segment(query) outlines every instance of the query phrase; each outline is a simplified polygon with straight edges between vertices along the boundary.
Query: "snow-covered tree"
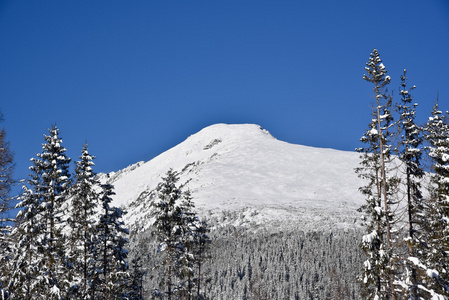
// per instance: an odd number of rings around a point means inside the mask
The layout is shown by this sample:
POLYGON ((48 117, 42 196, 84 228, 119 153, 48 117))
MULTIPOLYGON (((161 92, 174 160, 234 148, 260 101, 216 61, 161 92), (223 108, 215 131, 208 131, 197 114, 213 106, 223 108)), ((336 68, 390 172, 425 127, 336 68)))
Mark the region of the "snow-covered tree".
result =
MULTIPOLYGON (((14 157, 9 147, 9 143, 6 139, 6 132, 3 127, 0 131, 0 229, 8 226, 4 223, 6 218, 6 213, 12 208, 10 194, 11 188, 14 182, 13 177, 14 157)), ((3 119, 2 115, 0 112, 0 123, 3 119)), ((0 234, 3 232, 0 230, 0 234)))
POLYGON ((181 219, 179 225, 180 230, 179 245, 179 254, 178 261, 176 266, 177 274, 180 280, 178 287, 178 294, 182 295, 184 299, 191 299, 194 292, 194 287, 196 283, 194 268, 196 258, 193 252, 193 250, 196 241, 197 217, 194 212, 194 206, 190 192, 187 190, 182 192, 182 199, 180 208, 181 210, 181 219))
POLYGON ((449 297, 449 258, 448 254, 449 248, 449 147, 449 127, 444 121, 444 116, 437 101, 434 106, 425 129, 425 138, 428 144, 427 148, 428 154, 432 162, 433 173, 431 178, 430 197, 426 204, 428 233, 427 240, 429 251, 427 251, 426 265, 431 269, 428 272, 433 279, 433 287, 435 291, 449 297))
POLYGON ((22 294, 32 298, 59 299, 63 296, 64 291, 68 289, 65 246, 65 237, 63 231, 67 207, 68 191, 70 184, 69 164, 71 160, 65 155, 66 150, 62 145, 62 141, 59 135, 59 129, 53 125, 48 135, 44 135, 45 142, 42 146, 42 152, 37 154, 37 158, 31 158, 33 164, 30 168, 31 173, 28 182, 28 187, 24 187, 24 193, 18 207, 22 208, 17 217, 19 225, 15 234, 17 234, 16 256, 13 263, 15 274, 10 285, 14 289, 17 281, 25 285, 21 290, 17 289, 19 296, 12 295, 13 299, 22 299, 22 294))
MULTIPOLYGON (((12 251, 12 242, 10 234, 12 229, 11 224, 12 220, 8 214, 11 208, 12 199, 10 196, 11 187, 14 182, 12 177, 13 169, 13 155, 9 147, 9 144, 6 139, 6 132, 3 127, 0 131, 0 297, 6 297, 6 292, 5 288, 9 274, 8 264, 11 259, 12 251)), ((3 118, 0 112, 0 123, 3 118)))
POLYGON ((195 279, 196 289, 196 300, 204 299, 204 294, 202 288, 204 273, 202 269, 203 264, 208 259, 207 251, 211 243, 211 240, 208 234, 210 230, 209 230, 207 221, 205 219, 201 220, 195 220, 195 227, 193 232, 194 238, 192 245, 192 252, 194 256, 194 260, 196 267, 196 275, 195 279))
POLYGON ((420 182, 424 174, 423 168, 421 164, 422 152, 420 147, 423 141, 421 130, 415 122, 416 107, 418 103, 412 103, 413 99, 410 92, 416 87, 414 86, 407 90, 407 83, 406 70, 404 69, 401 79, 401 88, 399 93, 401 97, 401 102, 397 106, 397 110, 400 116, 397 123, 401 135, 398 147, 398 156, 403 163, 404 176, 403 186, 406 203, 408 228, 405 240, 408 247, 408 256, 411 258, 403 260, 406 268, 403 282, 406 287, 406 293, 408 298, 413 299, 428 296, 419 286, 423 285, 426 278, 423 278, 423 270, 419 270, 418 267, 423 260, 423 252, 424 242, 422 238, 424 222, 424 212, 423 199, 420 182))
POLYGON ((363 238, 361 246, 366 255, 366 261, 364 262, 362 275, 363 295, 368 299, 377 297, 382 300, 381 296, 385 289, 386 279, 386 270, 388 263, 388 254, 385 248, 384 241, 384 222, 385 214, 382 208, 380 190, 381 190, 379 178, 380 172, 379 153, 377 141, 377 131, 372 123, 370 128, 360 140, 368 145, 364 148, 360 148, 356 150, 361 154, 361 166, 355 170, 361 178, 367 180, 367 185, 360 188, 361 193, 366 197, 366 203, 359 210, 364 214, 363 219, 367 234, 363 236, 363 238))
POLYGON ((361 166, 355 170, 360 177, 367 180, 367 185, 359 189, 366 197, 368 203, 360 208, 367 218, 366 224, 367 234, 363 237, 362 246, 367 256, 367 260, 364 265, 363 282, 365 296, 369 298, 379 297, 385 299, 394 298, 395 294, 393 284, 394 280, 393 247, 392 224, 394 220, 391 206, 394 202, 392 197, 397 183, 397 177, 387 174, 391 168, 390 164, 392 160, 391 153, 391 141, 392 137, 391 130, 393 119, 391 113, 392 99, 388 92, 387 87, 390 82, 390 77, 386 75, 387 71, 380 58, 378 51, 374 49, 365 68, 367 74, 363 76, 363 79, 373 84, 373 98, 372 119, 366 133, 362 136, 361 141, 368 146, 364 148, 357 149, 361 156, 361 166))
POLYGON ((164 282, 160 284, 166 290, 159 292, 166 296, 169 300, 173 298, 177 286, 176 275, 176 266, 182 245, 180 245, 181 230, 180 226, 182 218, 181 212, 182 191, 175 185, 179 179, 176 172, 170 169, 162 180, 158 185, 156 189, 156 197, 152 203, 153 213, 155 220, 153 224, 159 239, 160 245, 159 251, 165 254, 163 260, 165 268, 164 282))
POLYGON ((59 299, 61 296, 61 290, 67 290, 67 279, 66 281, 67 270, 65 266, 66 260, 66 254, 64 250, 66 239, 63 232, 64 218, 67 213, 68 205, 68 191, 71 183, 69 169, 70 159, 65 155, 66 150, 62 145, 62 140, 59 136, 59 130, 54 124, 49 131, 49 135, 44 135, 45 143, 42 148, 42 153, 37 153, 37 158, 32 159, 34 165, 30 168, 35 174, 39 174, 33 184, 35 191, 40 197, 40 206, 42 207, 43 221, 45 222, 42 233, 42 241, 45 263, 40 271, 43 275, 45 286, 47 299, 59 299))
POLYGON ((153 217, 155 218, 154 225, 160 243, 159 250, 164 256, 163 260, 165 267, 165 275, 161 286, 163 290, 156 293, 159 295, 163 295, 170 299, 177 297, 181 297, 187 299, 191 299, 195 282, 194 275, 194 269, 195 257, 192 252, 195 239, 195 222, 198 220, 193 211, 194 206, 189 191, 184 192, 177 185, 179 178, 178 173, 170 169, 162 179, 162 182, 158 184, 152 203, 152 207, 153 217))
MULTIPOLYGON (((3 127, 0 131, 0 226, 6 212, 11 208, 10 193, 11 188, 14 182, 13 179, 14 156, 9 147, 9 143, 6 139, 6 132, 3 127)), ((4 119, 0 112, 0 122, 4 119)))
POLYGON ((128 240, 125 236, 129 234, 129 230, 124 227, 124 223, 122 219, 123 213, 120 208, 110 206, 112 200, 111 196, 114 195, 113 186, 105 183, 102 187, 102 191, 100 196, 101 206, 100 218, 96 226, 96 230, 98 238, 94 254, 95 260, 95 272, 93 275, 93 287, 91 291, 92 298, 109 299, 123 299, 126 297, 128 274, 127 275, 128 265, 126 260, 128 252, 126 248, 128 240))
POLYGON ((43 276, 40 271, 44 262, 42 258, 43 256, 42 233, 44 222, 43 222, 39 196, 36 194, 24 184, 22 193, 19 198, 19 202, 16 207, 21 209, 16 216, 18 225, 11 234, 16 242, 15 249, 16 250, 10 265, 10 269, 8 289, 10 294, 8 299, 36 299, 45 297, 43 283, 43 276))
POLYGON ((95 157, 90 155, 88 151, 88 145, 83 145, 82 154, 77 162, 75 171, 76 175, 75 182, 71 189, 71 214, 68 220, 70 228, 70 235, 69 239, 70 243, 68 251, 68 259, 70 267, 69 273, 71 285, 70 294, 81 299, 86 299, 90 292, 91 281, 94 270, 94 248, 97 242, 97 235, 95 226, 99 202, 99 196, 96 190, 99 186, 99 182, 95 177, 95 173, 92 168, 94 165, 93 160, 95 157))

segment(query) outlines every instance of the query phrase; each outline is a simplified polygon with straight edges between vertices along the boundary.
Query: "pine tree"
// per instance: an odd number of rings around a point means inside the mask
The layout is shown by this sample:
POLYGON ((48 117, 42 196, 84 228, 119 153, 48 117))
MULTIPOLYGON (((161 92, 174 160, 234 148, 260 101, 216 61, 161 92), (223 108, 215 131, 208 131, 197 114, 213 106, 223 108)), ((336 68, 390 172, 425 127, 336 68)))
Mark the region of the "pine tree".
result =
POLYGON ((180 282, 178 286, 178 294, 182 295, 182 299, 192 299, 194 289, 196 282, 194 268, 196 258, 193 252, 196 240, 196 232, 198 219, 194 212, 194 205, 192 201, 191 193, 187 190, 182 192, 183 195, 180 208, 181 212, 179 226, 180 230, 179 251, 179 255, 176 269, 180 282))
POLYGON ((401 99, 401 104, 397 105, 397 110, 400 115, 398 122, 398 126, 401 133, 401 137, 398 148, 398 156, 404 164, 404 173, 405 181, 403 185, 407 204, 406 205, 408 220, 408 229, 405 241, 408 247, 408 255, 412 258, 405 262, 407 269, 405 283, 408 286, 406 292, 407 296, 411 299, 418 299, 427 295, 418 287, 423 285, 425 278, 423 278, 423 270, 418 270, 423 260, 423 248, 422 233, 424 222, 423 199, 420 182, 424 173, 421 163, 422 152, 420 146, 423 140, 421 134, 421 129, 415 124, 416 103, 412 103, 413 98, 410 93, 416 86, 407 89, 406 76, 406 69, 401 76, 401 87, 400 91, 401 99))
POLYGON ((43 146, 42 153, 37 154, 38 159, 33 159, 33 166, 29 169, 40 175, 34 187, 41 198, 40 204, 43 208, 42 212, 45 225, 43 228, 42 243, 44 247, 44 256, 45 264, 43 270, 46 293, 47 299, 58 299, 62 297, 61 291, 67 289, 67 281, 65 277, 67 274, 65 265, 66 261, 66 254, 64 253, 65 237, 63 233, 64 220, 64 216, 67 215, 68 193, 71 182, 70 178, 69 167, 70 159, 65 155, 66 150, 62 145, 62 140, 59 136, 59 129, 54 125, 49 131, 50 135, 44 135, 46 143, 43 146))
POLYGON ((391 129, 393 118, 391 114, 392 99, 388 92, 387 87, 390 82, 390 77, 386 75, 387 72, 379 56, 378 51, 374 49, 365 68, 367 74, 363 78, 374 85, 373 90, 374 99, 371 122, 368 130, 361 140, 368 147, 358 149, 362 159, 360 168, 356 169, 360 177, 368 180, 368 184, 360 189, 367 198, 367 204, 360 208, 370 220, 366 222, 368 234, 363 237, 362 246, 368 258, 364 266, 363 284, 366 297, 371 298, 377 297, 381 299, 395 299, 394 282, 393 244, 394 238, 392 234, 393 213, 390 208, 394 201, 392 197, 398 179, 388 174, 391 163, 391 129))
POLYGON ((211 240, 208 234, 210 230, 209 230, 207 222, 204 218, 203 220, 196 220, 193 235, 194 233, 194 238, 192 248, 192 252, 194 256, 195 260, 194 260, 196 267, 197 273, 195 278, 197 291, 195 299, 199 300, 201 299, 205 299, 204 292, 202 291, 202 287, 204 275, 203 272, 202 267, 205 261, 208 257, 207 255, 207 251, 211 243, 211 240))
POLYGON ((66 256, 64 250, 65 238, 63 234, 64 217, 67 208, 68 190, 70 186, 70 175, 68 170, 70 160, 65 154, 66 149, 61 145, 62 141, 59 135, 59 129, 53 125, 49 135, 43 135, 46 142, 42 146, 42 152, 37 154, 37 158, 32 159, 33 164, 30 168, 31 173, 28 182, 28 187, 24 187, 24 193, 18 206, 23 209, 17 215, 19 225, 15 233, 17 242, 16 248, 17 254, 13 261, 15 273, 10 284, 10 288, 15 288, 17 282, 20 289, 15 289, 17 293, 12 296, 13 299, 60 299, 67 288, 66 256))
POLYGON ((93 258, 94 252, 94 246, 96 245, 97 239, 95 224, 95 219, 99 202, 99 196, 96 190, 99 186, 99 182, 95 177, 95 173, 92 168, 94 164, 92 160, 96 158, 88 153, 88 144, 83 146, 82 153, 80 160, 76 162, 76 179, 74 184, 71 189, 71 215, 68 221, 70 228, 70 245, 68 250, 70 266, 69 279, 72 286, 70 293, 82 299, 88 298, 91 281, 94 270, 93 258))
POLYGON ((361 155, 361 167, 357 168, 356 171, 360 177, 368 181, 367 185, 360 188, 361 193, 366 196, 366 204, 359 209, 364 215, 364 223, 367 233, 363 238, 361 246, 367 258, 364 264, 362 279, 364 297, 368 299, 373 299, 375 298, 382 299, 382 294, 385 289, 385 272, 388 262, 387 254, 384 243, 384 222, 385 214, 382 207, 380 191, 381 189, 379 179, 380 168, 377 138, 377 130, 375 130, 375 123, 370 124, 371 130, 367 130, 365 134, 361 139, 362 142, 368 144, 368 147, 356 149, 361 155))
POLYGON ((159 250, 164 256, 163 260, 165 267, 165 273, 164 280, 161 284, 163 292, 155 291, 159 295, 164 295, 169 299, 174 299, 176 296, 191 299, 193 291, 194 277, 193 268, 194 260, 194 256, 191 251, 194 238, 193 231, 196 218, 192 210, 193 206, 189 192, 184 192, 176 185, 179 178, 178 173, 170 169, 156 188, 156 194, 152 202, 153 216, 155 218, 154 225, 160 243, 159 250))
POLYGON ((11 270, 8 287, 10 294, 8 299, 37 299, 46 297, 42 285, 43 277, 40 271, 43 266, 43 253, 42 236, 41 234, 43 229, 42 210, 39 197, 30 189, 24 183, 22 195, 19 198, 19 202, 16 207, 21 209, 18 213, 16 218, 18 225, 11 234, 17 242, 15 246, 16 251, 11 263, 11 270))
POLYGON ((180 230, 179 225, 181 221, 181 217, 180 202, 182 193, 175 184, 178 180, 177 173, 170 169, 162 180, 158 185, 156 189, 156 199, 152 202, 153 212, 155 219, 153 224, 157 233, 160 244, 159 247, 159 251, 164 253, 165 276, 162 286, 165 286, 165 291, 161 292, 166 295, 169 300, 173 298, 176 283, 175 278, 176 264, 179 252, 178 243, 179 245, 180 230))
MULTIPOLYGON (((14 157, 9 147, 9 144, 6 139, 6 132, 3 127, 0 131, 0 226, 6 225, 3 222, 6 214, 11 208, 11 201, 10 194, 11 188, 14 182, 13 177, 14 157)), ((3 119, 2 115, 0 112, 0 123, 3 119)))
POLYGON ((120 208, 110 206, 112 200, 111 196, 114 195, 113 186, 109 184, 103 184, 100 199, 102 207, 101 208, 100 218, 96 226, 96 230, 98 238, 97 248, 94 250, 95 264, 95 273, 93 276, 93 285, 97 290, 91 289, 92 298, 109 299, 124 299, 126 295, 128 275, 127 272, 128 268, 128 264, 126 260, 128 251, 125 248, 128 243, 128 239, 124 237, 130 233, 124 226, 122 219, 123 213, 120 208))
MULTIPOLYGON (((12 257, 12 242, 10 234, 12 229, 11 224, 12 220, 8 214, 11 208, 12 199, 10 196, 11 187, 14 182, 12 177, 13 169, 13 155, 9 147, 9 144, 6 139, 6 132, 3 127, 0 131, 0 297, 6 297, 7 293, 6 288, 6 282, 10 272, 11 271, 7 268, 12 257)), ((0 123, 3 119, 2 115, 0 112, 0 123)))
POLYGON ((428 246, 430 251, 427 251, 426 265, 430 268, 429 273, 433 279, 433 288, 436 292, 449 297, 449 261, 448 257, 449 241, 449 223, 448 225, 449 212, 449 127, 444 121, 443 113, 439 109, 438 99, 433 108, 425 129, 425 138, 428 144, 427 148, 428 154, 432 161, 432 166, 433 172, 431 180, 430 197, 426 207, 428 224, 427 237, 428 246))

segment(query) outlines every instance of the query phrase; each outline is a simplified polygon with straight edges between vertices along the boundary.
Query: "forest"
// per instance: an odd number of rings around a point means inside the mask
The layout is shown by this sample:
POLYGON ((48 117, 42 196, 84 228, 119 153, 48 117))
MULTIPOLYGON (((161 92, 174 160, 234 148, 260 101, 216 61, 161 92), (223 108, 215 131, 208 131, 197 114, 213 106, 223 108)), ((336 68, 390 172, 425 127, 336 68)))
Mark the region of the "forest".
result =
POLYGON ((409 86, 406 69, 401 76, 399 93, 395 96, 388 89, 392 80, 375 48, 366 63, 363 79, 372 86, 371 114, 367 114, 368 125, 360 140, 364 145, 356 150, 360 156, 360 164, 354 171, 366 183, 358 189, 366 201, 359 209, 362 219, 351 228, 327 230, 303 230, 300 223, 285 227, 250 225, 243 226, 233 225, 239 217, 239 211, 224 211, 219 215, 198 216, 194 203, 194 195, 179 183, 179 172, 169 169, 155 189, 145 191, 130 206, 143 202, 151 213, 146 222, 152 226, 125 223, 127 208, 113 206, 114 185, 107 181, 101 182, 94 170, 94 158, 85 143, 75 164, 75 173, 70 172, 71 159, 67 157, 58 126, 53 125, 45 136, 42 151, 32 158, 29 177, 19 181, 13 178, 14 155, 10 151, 4 128, 0 132, 0 293, 2 299, 256 299, 449 299, 449 113, 440 110, 437 98, 426 124, 416 124, 416 105, 412 95, 415 85, 409 86), (22 192, 18 195, 10 195, 13 185, 22 185, 22 192), (8 213, 13 207, 20 210, 13 219, 8 213))

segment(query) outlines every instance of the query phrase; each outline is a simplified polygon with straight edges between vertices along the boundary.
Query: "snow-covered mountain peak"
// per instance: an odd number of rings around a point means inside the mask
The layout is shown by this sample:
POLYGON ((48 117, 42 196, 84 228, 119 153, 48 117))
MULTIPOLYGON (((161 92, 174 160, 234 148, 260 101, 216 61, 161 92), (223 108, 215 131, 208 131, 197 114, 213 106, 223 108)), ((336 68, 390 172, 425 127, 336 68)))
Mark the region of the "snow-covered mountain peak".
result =
POLYGON ((101 175, 102 180, 108 180, 115 185, 118 196, 116 196, 116 204, 126 206, 131 202, 137 198, 141 191, 155 186, 155 183, 159 182, 167 170, 171 168, 179 172, 185 171, 193 166, 215 159, 221 154, 230 152, 249 144, 270 140, 275 140, 268 131, 261 128, 260 126, 252 124, 217 124, 206 127, 197 133, 191 135, 183 142, 145 163, 140 162, 132 165, 122 170, 105 175, 101 175))
POLYGON ((190 136, 186 141, 187 142, 191 140, 198 142, 201 141, 206 141, 212 139, 225 139, 230 142, 232 141, 247 140, 262 138, 274 138, 271 134, 260 126, 255 124, 227 124, 221 123, 206 127, 197 133, 190 136))
POLYGON ((326 219, 326 223, 339 222, 347 217, 354 219, 357 208, 363 203, 363 198, 357 190, 361 183, 354 170, 359 161, 357 153, 295 145, 277 140, 267 131, 257 125, 249 124, 230 125, 224 124, 217 124, 205 128, 189 137, 183 142, 145 163, 139 163, 125 171, 117 172, 120 176, 109 177, 115 186, 116 195, 114 199, 116 205, 130 206, 128 217, 131 223, 141 220, 148 212, 147 204, 135 202, 142 193, 153 190, 170 167, 180 173, 180 179, 191 192, 196 206, 200 213, 230 211, 248 212, 244 215, 248 219, 242 221, 260 222, 271 221, 279 219, 318 223, 326 219))

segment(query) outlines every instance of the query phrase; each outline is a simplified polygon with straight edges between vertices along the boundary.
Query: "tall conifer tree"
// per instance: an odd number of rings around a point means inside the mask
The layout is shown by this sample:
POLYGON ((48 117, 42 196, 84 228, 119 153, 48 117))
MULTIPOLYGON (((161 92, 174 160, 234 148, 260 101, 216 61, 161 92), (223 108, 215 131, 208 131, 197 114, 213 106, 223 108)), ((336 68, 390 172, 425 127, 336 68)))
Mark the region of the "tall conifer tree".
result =
POLYGON ((449 245, 449 226, 448 222, 449 218, 449 127, 444 121, 444 116, 442 112, 439 108, 438 99, 433 108, 425 129, 425 138, 428 144, 427 148, 429 157, 431 158, 433 172, 431 180, 430 197, 426 207, 427 212, 428 230, 428 234, 427 241, 429 248, 427 252, 426 265, 435 272, 430 272, 434 280, 433 289, 439 293, 449 297, 449 257, 448 253, 449 245))
POLYGON ((33 159, 33 165, 30 169, 40 175, 37 184, 34 186, 41 197, 41 202, 43 217, 45 224, 43 228, 42 243, 44 247, 44 258, 45 262, 44 269, 42 270, 47 291, 47 299, 59 299, 61 296, 61 290, 67 290, 67 281, 65 277, 67 274, 65 266, 66 255, 64 248, 66 240, 63 232, 64 218, 67 214, 68 205, 68 191, 71 183, 69 169, 70 159, 65 155, 66 150, 62 145, 62 140, 59 136, 59 130, 54 124, 49 131, 49 135, 44 135, 46 143, 43 146, 42 153, 37 154, 38 159, 33 159))
POLYGON ((194 260, 196 267, 196 276, 195 280, 196 286, 196 300, 205 299, 204 293, 202 288, 204 288, 203 284, 205 281, 202 267, 204 263, 208 257, 207 252, 211 243, 211 240, 208 234, 210 230, 209 230, 207 222, 204 218, 203 220, 196 220, 193 235, 194 233, 194 238, 191 252, 192 252, 194 256, 194 260))
POLYGON ((49 131, 49 135, 44 135, 45 142, 42 146, 42 152, 37 154, 37 158, 30 159, 34 163, 30 168, 31 174, 19 207, 23 209, 17 217, 20 222, 17 232, 18 236, 17 255, 14 262, 17 276, 12 280, 12 284, 18 281, 28 285, 18 293, 17 300, 25 293, 26 297, 48 299, 60 299, 68 288, 67 275, 65 246, 65 237, 63 233, 63 229, 65 222, 64 216, 67 212, 68 189, 71 183, 70 179, 69 168, 70 159, 65 154, 66 150, 62 145, 62 141, 59 135, 59 130, 55 125, 49 131))
MULTIPOLYGON (((13 154, 9 148, 9 144, 6 139, 6 132, 3 127, 0 131, 0 299, 3 294, 5 298, 7 294, 6 288, 7 280, 10 270, 7 268, 11 259, 13 254, 12 247, 12 242, 10 235, 12 228, 11 224, 12 218, 8 215, 11 208, 12 199, 10 196, 11 187, 14 183, 12 175, 13 175, 13 168, 14 164, 13 159, 13 154)), ((0 123, 3 119, 2 115, 0 112, 0 123)))
POLYGON ((398 148, 398 155, 404 165, 404 192, 406 200, 407 218, 408 225, 407 234, 405 241, 408 247, 408 256, 410 257, 405 266, 408 270, 406 274, 405 282, 408 287, 406 291, 407 295, 410 299, 418 299, 421 297, 429 296, 418 286, 424 285, 423 271, 419 268, 423 261, 423 253, 424 241, 422 240, 423 228, 425 222, 424 215, 423 199, 420 182, 424 174, 423 168, 421 164, 422 151, 420 148, 423 140, 420 127, 415 123, 416 103, 412 103, 413 99, 410 92, 416 87, 414 86, 407 90, 407 83, 406 70, 404 69, 401 79, 401 90, 400 88, 401 103, 397 105, 397 110, 400 116, 397 122, 401 136, 398 148))
POLYGON ((392 196, 397 180, 394 176, 388 176, 389 166, 391 159, 391 128, 393 120, 391 113, 392 100, 387 89, 390 79, 379 55, 378 51, 374 49, 365 68, 367 74, 362 77, 373 85, 373 99, 372 120, 366 134, 362 137, 361 141, 367 144, 367 147, 358 149, 361 154, 361 167, 356 170, 360 177, 368 180, 368 184, 360 189, 367 198, 367 203, 361 209, 369 220, 366 224, 368 233, 363 239, 362 246, 368 258, 364 266, 363 285, 366 296, 370 298, 377 297, 381 299, 395 299, 394 285, 393 242, 394 238, 392 232, 393 214, 391 210, 392 196))
POLYGON ((195 258, 192 252, 193 248, 195 224, 193 223, 198 219, 193 212, 194 206, 189 191, 184 192, 177 185, 179 178, 178 173, 170 169, 156 188, 156 194, 152 202, 153 215, 155 219, 154 224, 158 237, 160 245, 158 250, 164 254, 163 260, 165 267, 164 281, 161 284, 163 292, 156 292, 160 295, 164 295, 167 299, 178 299, 176 297, 191 299, 194 289, 195 280, 194 279, 193 266, 195 258))
POLYGON ((93 277, 93 285, 95 289, 91 289, 91 294, 95 297, 106 300, 109 299, 122 299, 126 297, 128 275, 126 272, 129 266, 126 260, 128 252, 125 248, 129 241, 125 236, 129 234, 129 230, 124 227, 124 223, 122 219, 123 213, 121 209, 110 205, 112 201, 111 195, 114 196, 113 186, 109 184, 104 184, 100 195, 101 207, 99 218, 96 228, 98 239, 97 245, 95 251, 95 273, 93 277))
MULTIPOLYGON (((8 141, 6 139, 6 132, 3 127, 0 131, 0 239, 4 231, 1 229, 8 228, 7 224, 4 222, 8 222, 6 213, 12 208, 10 194, 11 188, 14 182, 13 177, 14 158, 13 154, 10 149, 8 141)), ((2 122, 3 118, 2 114, 0 112, 0 123, 2 122)), ((8 232, 9 230, 5 231, 8 232)))
MULTIPOLYGON (((44 262, 43 257, 42 232, 44 225, 42 218, 42 208, 40 205, 40 200, 38 195, 24 184, 22 193, 19 198, 19 202, 16 207, 21 209, 18 213, 16 217, 18 225, 11 234, 16 242, 15 248, 16 252, 10 264, 10 269, 8 289, 9 293, 9 299, 31 299, 44 298, 45 294, 43 284, 43 276, 40 271, 43 267, 44 262)), ((32 182, 32 178, 28 181, 32 182)))
POLYGON ((380 192, 381 188, 379 179, 380 175, 379 150, 377 140, 377 132, 374 122, 370 124, 370 129, 362 136, 361 141, 368 145, 363 148, 356 149, 361 155, 361 166, 355 170, 359 177, 367 181, 367 185, 360 188, 361 193, 366 196, 366 203, 359 209, 364 215, 364 223, 367 233, 363 238, 361 246, 366 255, 367 259, 364 263, 362 278, 363 296, 368 299, 372 299, 376 298, 382 299, 382 295, 385 290, 385 285, 386 269, 388 262, 386 247, 384 243, 384 223, 385 213, 382 207, 381 196, 380 192))
POLYGON ((173 299, 177 284, 176 277, 176 266, 179 253, 179 239, 181 235, 181 231, 179 226, 181 222, 181 207, 180 205, 182 194, 181 190, 175 185, 179 179, 176 172, 170 169, 159 184, 156 189, 156 197, 152 203, 153 209, 153 214, 155 218, 154 225, 156 231, 160 242, 159 251, 165 254, 163 260, 165 267, 164 281, 161 285, 166 290, 160 293, 164 294, 169 300, 173 299))
POLYGON ((92 160, 96 158, 88 153, 88 144, 83 146, 82 153, 80 160, 76 162, 76 179, 71 191, 71 215, 68 221, 70 226, 71 234, 70 233, 69 260, 71 265, 70 276, 70 281, 72 284, 72 291, 78 297, 85 300, 89 294, 89 290, 92 283, 91 281, 94 270, 94 248, 97 242, 97 238, 95 224, 95 220, 99 205, 99 196, 96 190, 99 186, 99 182, 95 178, 95 173, 92 168, 94 164, 92 160))

